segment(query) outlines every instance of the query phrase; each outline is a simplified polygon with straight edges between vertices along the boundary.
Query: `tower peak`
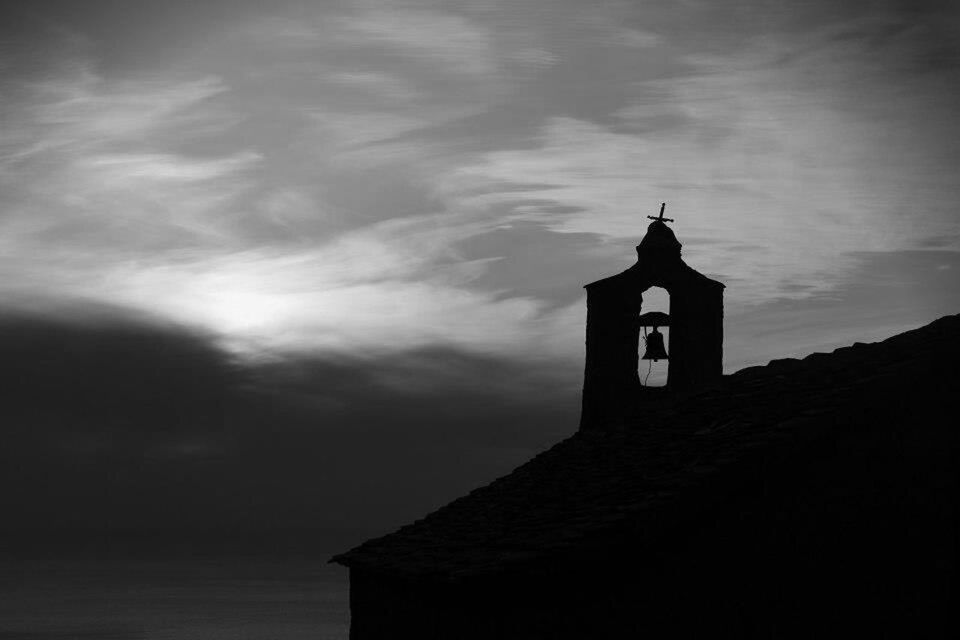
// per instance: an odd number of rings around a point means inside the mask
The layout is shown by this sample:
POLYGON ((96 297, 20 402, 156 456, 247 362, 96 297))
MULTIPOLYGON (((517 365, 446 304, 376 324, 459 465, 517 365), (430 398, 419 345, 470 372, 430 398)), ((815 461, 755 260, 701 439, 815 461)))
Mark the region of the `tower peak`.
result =
POLYGON ((664 218, 664 214, 666 203, 662 201, 661 206, 659 213, 659 216, 647 216, 648 218, 657 222, 663 223, 668 222, 674 222, 674 219, 664 218))

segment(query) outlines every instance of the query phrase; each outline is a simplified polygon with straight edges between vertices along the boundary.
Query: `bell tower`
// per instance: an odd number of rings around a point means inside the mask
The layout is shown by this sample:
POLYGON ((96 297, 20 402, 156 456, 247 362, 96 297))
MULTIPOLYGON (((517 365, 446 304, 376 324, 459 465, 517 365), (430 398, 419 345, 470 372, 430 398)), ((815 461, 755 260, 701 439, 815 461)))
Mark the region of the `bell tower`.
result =
POLYGON ((693 390, 719 380, 722 375, 723 311, 723 284, 692 269, 681 258, 681 244, 667 223, 674 220, 663 217, 665 202, 658 217, 652 216, 646 234, 636 248, 638 261, 624 272, 587 284, 586 358, 580 430, 601 430, 623 422, 655 392, 671 394, 693 390), (659 326, 670 326, 669 365, 666 388, 653 390, 642 387, 638 375, 638 352, 640 328, 650 324, 650 314, 642 314, 643 293, 653 286, 664 288, 670 296, 669 315, 658 314, 659 326))

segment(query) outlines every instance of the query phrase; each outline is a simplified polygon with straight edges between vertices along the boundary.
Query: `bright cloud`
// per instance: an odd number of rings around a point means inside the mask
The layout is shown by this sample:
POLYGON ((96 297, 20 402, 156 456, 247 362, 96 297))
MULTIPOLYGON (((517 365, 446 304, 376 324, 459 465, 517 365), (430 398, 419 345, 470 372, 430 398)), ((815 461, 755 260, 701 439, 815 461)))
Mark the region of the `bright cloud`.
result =
POLYGON ((320 350, 371 353, 386 353, 440 344, 471 351, 536 358, 548 348, 553 356, 574 356, 576 341, 556 344, 556 328, 566 329, 569 310, 551 310, 541 301, 524 297, 503 297, 487 292, 470 290, 469 285, 483 269, 483 261, 459 261, 449 253, 453 237, 480 232, 477 224, 464 220, 461 224, 436 227, 426 220, 390 221, 347 234, 326 245, 303 251, 254 250, 210 255, 184 253, 179 259, 125 261, 80 278, 61 281, 62 295, 112 302, 137 309, 148 309, 184 323, 208 327, 223 335, 226 346, 248 353, 264 349, 305 351, 320 350))

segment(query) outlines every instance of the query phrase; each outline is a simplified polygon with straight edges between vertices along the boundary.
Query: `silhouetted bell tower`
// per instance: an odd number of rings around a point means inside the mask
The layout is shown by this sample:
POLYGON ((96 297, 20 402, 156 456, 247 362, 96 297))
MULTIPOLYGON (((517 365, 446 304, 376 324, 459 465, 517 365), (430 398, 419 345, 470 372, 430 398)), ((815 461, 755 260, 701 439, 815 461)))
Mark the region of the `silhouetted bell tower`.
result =
POLYGON ((638 374, 638 351, 643 293, 652 286, 662 287, 670 294, 669 313, 661 322, 670 327, 669 364, 666 388, 654 390, 661 393, 689 391, 718 380, 722 377, 723 321, 723 284, 711 279, 688 266, 681 258, 681 244, 667 223, 674 220, 663 217, 665 203, 658 217, 648 216, 652 221, 638 247, 636 263, 619 274, 587 284, 586 363, 580 429, 599 429, 619 423, 641 406, 644 398, 654 391, 641 386, 638 374))

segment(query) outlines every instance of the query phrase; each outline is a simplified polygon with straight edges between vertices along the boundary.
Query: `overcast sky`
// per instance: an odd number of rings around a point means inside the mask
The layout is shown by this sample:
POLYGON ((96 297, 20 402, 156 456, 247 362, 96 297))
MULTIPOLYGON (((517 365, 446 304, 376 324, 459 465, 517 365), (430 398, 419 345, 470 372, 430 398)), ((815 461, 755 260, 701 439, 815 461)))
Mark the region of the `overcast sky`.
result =
MULTIPOLYGON (((519 462, 538 447, 575 428, 585 313, 582 285, 630 267, 649 215, 665 200, 688 265, 726 283, 726 370, 885 336, 960 310, 959 48, 960 16, 956 3, 708 0, 593 1, 525 0, 416 1, 34 0, 0 14, 0 303, 11 344, 82 344, 111 342, 117 329, 177 336, 218 373, 235 366, 258 369, 238 387, 298 398, 294 443, 367 451, 343 432, 389 423, 404 406, 403 430, 435 443, 436 429, 473 434, 452 441, 482 463, 468 472, 450 463, 457 481, 431 493, 435 478, 407 488, 418 509, 519 462), (322 415, 339 434, 302 436, 310 415, 322 415), (450 412, 458 406, 471 415, 459 426, 450 412), (496 447, 481 435, 495 430, 496 447)), ((225 440, 204 427, 127 447, 128 456, 150 449, 163 460, 206 456, 225 440)), ((77 457, 113 449, 121 419, 103 436, 50 436, 77 457)), ((356 495, 381 495, 373 480, 370 487, 343 489, 355 511, 323 522, 359 518, 356 495)), ((347 469, 334 479, 307 474, 275 489, 345 481, 347 469)), ((379 481, 434 455, 420 450, 373 479, 379 481)), ((70 361, 81 372, 98 365, 94 355, 70 361)), ((334 504, 333 490, 297 504, 334 504)), ((276 469, 298 446, 274 453, 276 469)), ((23 348, 12 362, 37 361, 23 348)))

